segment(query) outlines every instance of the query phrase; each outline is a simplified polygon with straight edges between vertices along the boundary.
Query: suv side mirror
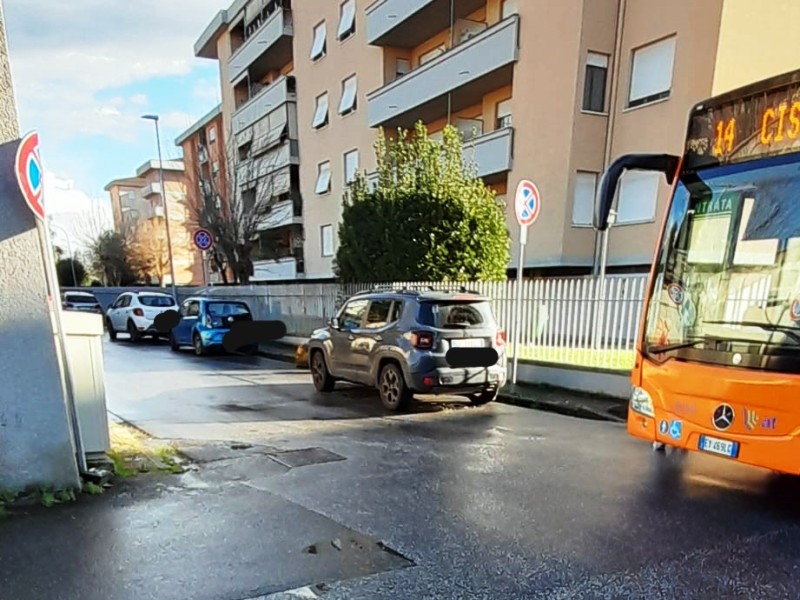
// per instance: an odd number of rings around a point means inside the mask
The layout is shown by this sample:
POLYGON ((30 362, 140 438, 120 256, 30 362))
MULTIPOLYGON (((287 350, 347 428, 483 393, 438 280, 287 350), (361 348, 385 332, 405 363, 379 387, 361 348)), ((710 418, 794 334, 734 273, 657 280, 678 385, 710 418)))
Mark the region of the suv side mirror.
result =
POLYGON ((332 329, 339 330, 340 326, 339 319, 335 317, 330 319, 329 324, 332 329))

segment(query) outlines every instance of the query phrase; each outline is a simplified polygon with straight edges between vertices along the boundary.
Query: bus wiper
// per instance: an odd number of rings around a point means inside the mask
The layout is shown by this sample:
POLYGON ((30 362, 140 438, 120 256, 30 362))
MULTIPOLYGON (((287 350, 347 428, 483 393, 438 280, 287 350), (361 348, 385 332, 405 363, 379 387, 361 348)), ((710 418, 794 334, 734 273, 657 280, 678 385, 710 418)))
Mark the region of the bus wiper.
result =
POLYGON ((706 338, 697 338, 689 341, 664 345, 650 346, 646 347, 648 352, 657 353, 663 353, 686 348, 690 348, 706 341, 706 338))
POLYGON ((789 337, 796 343, 800 344, 800 336, 795 328, 781 325, 754 321, 743 321, 739 322, 733 321, 705 321, 706 324, 719 325, 738 325, 748 327, 756 327, 771 332, 778 332, 786 334, 789 337))

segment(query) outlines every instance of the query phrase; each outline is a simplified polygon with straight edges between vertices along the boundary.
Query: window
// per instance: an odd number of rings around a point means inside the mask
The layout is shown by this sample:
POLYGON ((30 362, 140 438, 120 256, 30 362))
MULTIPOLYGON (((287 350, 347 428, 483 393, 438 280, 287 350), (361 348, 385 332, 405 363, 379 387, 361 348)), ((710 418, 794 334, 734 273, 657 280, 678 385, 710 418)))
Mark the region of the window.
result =
POLYGON ((359 154, 357 149, 344 154, 344 178, 345 184, 350 184, 355 180, 359 166, 359 154))
POLYGON ((208 134, 208 139, 211 143, 216 141, 216 127, 211 127, 208 134))
POLYGON ((338 32, 337 36, 340 41, 347 39, 355 33, 356 25, 355 21, 356 11, 355 0, 346 0, 340 7, 340 18, 338 32))
POLYGON ((593 222, 597 177, 597 173, 585 172, 579 171, 576 176, 574 195, 572 219, 572 224, 576 226, 591 226, 593 222))
POLYGON ((326 23, 323 21, 314 28, 312 46, 310 57, 312 61, 318 60, 326 55, 327 48, 326 35, 326 23))
POLYGON ((365 328, 368 329, 379 329, 389 324, 389 318, 392 306, 392 300, 376 300, 371 302, 367 316, 365 328))
POLYGON ((342 92, 339 109, 340 115, 345 115, 355 111, 357 107, 357 78, 355 74, 342 82, 342 92))
POLYGON ((365 299, 363 300, 354 300, 348 303, 344 308, 341 314, 340 321, 341 328, 345 330, 351 330, 361 327, 369 301, 365 299))
POLYGON ((212 171, 215 178, 218 175, 220 167, 218 161, 214 161, 212 167, 212 171))
POLYGON ((200 311, 199 302, 195 301, 188 301, 182 305, 180 312, 183 317, 197 317, 200 311))
POLYGON ((518 0, 504 0, 502 6, 502 19, 508 18, 510 16, 518 13, 518 0))
POLYGON ((617 223, 630 223, 645 222, 654 220, 655 216, 659 185, 661 174, 656 172, 649 172, 632 170, 625 173, 621 179, 619 190, 617 223))
POLYGON ((638 49, 633 52, 630 88, 628 107, 635 107, 669 97, 671 88, 676 44, 675 36, 638 49))
POLYGON ((401 317, 404 305, 403 301, 395 301, 392 308, 390 319, 390 323, 394 323, 398 321, 401 317))
POLYGON ((320 129, 329 123, 328 108, 328 94, 327 92, 317 97, 316 102, 316 107, 312 127, 316 129, 320 129))
POLYGON ((496 128, 512 127, 511 98, 498 103, 496 111, 497 113, 497 119, 496 128))
POLYGON ((592 112, 603 113, 605 112, 607 78, 609 62, 609 56, 595 53, 589 53, 587 59, 585 75, 583 102, 583 110, 592 112))
POLYGON ((408 74, 411 70, 411 61, 407 59, 397 58, 396 61, 396 78, 402 77, 404 75, 408 74))
POLYGON ((318 174, 315 191, 319 195, 329 193, 331 190, 331 165, 329 161, 318 164, 318 174))
POLYGON ((321 227, 321 248, 323 257, 334 256, 333 231, 333 225, 325 225, 321 227))
POLYGON ((140 295, 139 300, 141 305, 151 307, 167 307, 174 306, 175 302, 174 302, 173 298, 164 296, 140 295))
POLYGON ((446 49, 444 45, 442 45, 420 56, 419 61, 419 65, 423 65, 428 62, 445 53, 446 49))

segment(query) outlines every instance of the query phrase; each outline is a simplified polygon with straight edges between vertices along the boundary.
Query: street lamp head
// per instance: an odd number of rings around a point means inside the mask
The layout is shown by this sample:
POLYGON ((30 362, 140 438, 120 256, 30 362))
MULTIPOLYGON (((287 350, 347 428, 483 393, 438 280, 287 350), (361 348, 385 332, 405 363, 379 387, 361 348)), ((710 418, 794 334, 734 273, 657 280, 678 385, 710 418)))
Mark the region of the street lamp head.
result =
POLYGON ((157 115, 152 114, 148 114, 146 115, 142 115, 142 119, 157 121, 159 120, 159 116, 157 115))

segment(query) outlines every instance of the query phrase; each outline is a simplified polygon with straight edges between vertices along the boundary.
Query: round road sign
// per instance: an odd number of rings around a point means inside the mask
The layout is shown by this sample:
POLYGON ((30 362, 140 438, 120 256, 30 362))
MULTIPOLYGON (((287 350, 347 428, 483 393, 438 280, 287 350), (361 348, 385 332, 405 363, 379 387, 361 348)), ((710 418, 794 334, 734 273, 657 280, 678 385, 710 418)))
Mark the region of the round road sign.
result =
POLYGON ((43 201, 43 180, 44 174, 40 158, 38 133, 34 131, 26 135, 21 141, 17 151, 15 169, 19 186, 25 200, 32 211, 39 219, 45 219, 45 211, 43 201))
POLYGON ((541 200, 539 191, 535 184, 528 180, 522 180, 519 184, 516 192, 515 201, 515 208, 516 216, 520 226, 525 227, 529 226, 535 222, 539 215, 541 207, 541 200))
POLYGON ((197 248, 203 251, 210 249, 213 243, 213 239, 211 234, 208 230, 204 229, 200 229, 195 232, 193 236, 194 242, 197 248))

